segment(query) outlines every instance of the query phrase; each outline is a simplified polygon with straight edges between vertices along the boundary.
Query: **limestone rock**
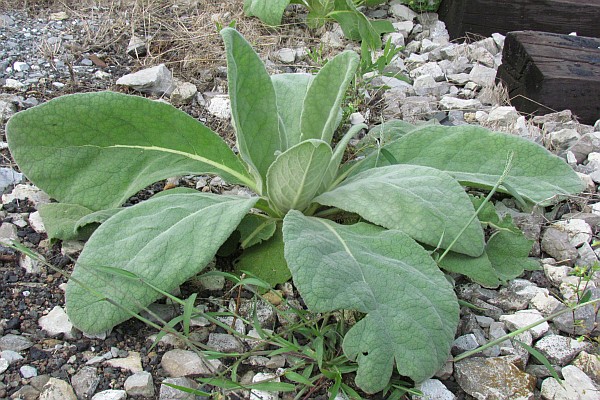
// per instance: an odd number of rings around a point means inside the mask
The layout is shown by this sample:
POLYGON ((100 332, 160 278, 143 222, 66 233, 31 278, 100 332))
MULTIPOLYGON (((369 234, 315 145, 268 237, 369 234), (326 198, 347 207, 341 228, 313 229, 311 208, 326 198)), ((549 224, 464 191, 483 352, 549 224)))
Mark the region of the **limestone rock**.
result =
POLYGON ((206 343, 207 347, 214 349, 216 351, 226 353, 240 353, 244 351, 244 346, 235 336, 227 334, 215 333, 210 333, 209 336, 208 342, 206 343))
POLYGON ((165 385, 167 383, 183 387, 194 389, 198 389, 198 384, 193 380, 188 378, 182 377, 177 378, 167 378, 163 380, 160 387, 159 400, 194 400, 197 398, 194 394, 185 392, 165 385))
POLYGON ((33 346, 32 342, 24 336, 11 334, 4 335, 0 339, 0 350, 9 350, 13 351, 18 352, 25 350, 33 346))
POLYGON ((545 231, 542 236, 541 246, 542 250, 549 254, 552 257, 559 261, 566 261, 573 263, 578 256, 577 250, 570 242, 567 232, 553 227, 549 227, 545 231))
POLYGON ((77 397, 72 387, 66 382, 62 380, 55 378, 50 378, 43 388, 40 395, 39 400, 77 400, 77 397))
POLYGON ((118 79, 116 83, 118 85, 126 86, 143 93, 148 93, 156 95, 170 95, 175 88, 175 83, 171 71, 163 64, 138 71, 134 73, 128 74, 118 79))
POLYGON ((197 86, 192 83, 188 82, 176 82, 176 85, 170 96, 171 104, 178 105, 187 104, 191 102, 198 92, 197 86))
POLYGON ((436 379, 427 379, 419 385, 416 388, 422 392, 424 396, 418 396, 412 398, 418 400, 455 400, 456 396, 450 391, 446 387, 442 382, 436 379))
POLYGON ((125 390, 129 396, 152 397, 154 396, 154 385, 152 375, 148 372, 142 371, 128 377, 125 381, 124 386, 125 390))
POLYGON ((100 392, 96 394, 92 397, 92 400, 124 400, 127 398, 127 394, 125 390, 120 390, 108 389, 110 390, 105 390, 100 392))
POLYGON ((598 355, 587 353, 586 351, 582 351, 572 363, 572 365, 577 367, 585 373, 598 385, 600 385, 600 358, 598 355))
POLYGON ((592 236, 592 230, 590 226, 584 220, 575 218, 565 221, 559 221, 553 224, 553 226, 559 229, 564 230, 567 234, 570 242, 574 247, 578 247, 585 243, 590 243, 592 236))
MULTIPOLYGON (((255 389, 250 391, 250 400, 279 400, 280 397, 278 392, 269 392, 255 389)), ((280 378, 276 374, 266 373, 258 373, 252 378, 252 382, 255 383, 266 381, 273 382, 280 382, 280 378)))
POLYGON ((543 354, 544 354, 550 363, 563 366, 571 362, 581 351, 590 349, 590 344, 586 342, 580 342, 574 339, 558 335, 548 335, 538 340, 534 347, 543 354))
POLYGON ((79 398, 87 399, 91 397, 95 391, 101 379, 98 373, 97 368, 88 366, 84 366, 82 369, 72 376, 71 381, 72 386, 75 392, 79 398))
MULTIPOLYGON (((515 331, 540 320, 544 318, 538 310, 523 310, 509 315, 502 315, 499 320, 505 323, 508 329, 512 331, 515 331)), ((534 338, 538 338, 545 334, 548 330, 549 326, 547 322, 544 322, 529 330, 534 338)))
POLYGON ((73 326, 63 308, 59 306, 55 306, 48 314, 40 318, 38 322, 42 330, 46 331, 50 336, 57 336, 64 333, 65 338, 73 338, 73 326))
POLYGON ((444 96, 440 101, 440 105, 443 109, 450 110, 474 110, 480 108, 482 105, 480 101, 476 99, 461 99, 450 96, 444 96))
POLYGON ((105 361, 105 365, 106 364, 114 368, 118 368, 122 369, 127 370, 134 373, 142 372, 143 370, 140 353, 131 351, 127 357, 123 358, 115 358, 105 361))
POLYGON ((563 385, 559 383, 552 377, 545 379, 542 384, 541 391, 542 399, 549 400, 598 400, 598 390, 594 385, 593 381, 582 371, 577 367, 569 365, 561 369, 564 378, 563 385))
POLYGON ((211 375, 217 373, 222 366, 222 364, 218 359, 208 360, 196 352, 186 350, 177 349, 168 351, 164 354, 161 360, 161 365, 169 377, 180 377, 196 375, 211 375))
POLYGON ((492 358, 474 357, 459 361, 455 365, 455 373, 456 381, 464 391, 479 400, 497 399, 514 400, 520 399, 525 400, 533 400, 536 383, 536 378, 520 370, 513 364, 502 358, 492 358))

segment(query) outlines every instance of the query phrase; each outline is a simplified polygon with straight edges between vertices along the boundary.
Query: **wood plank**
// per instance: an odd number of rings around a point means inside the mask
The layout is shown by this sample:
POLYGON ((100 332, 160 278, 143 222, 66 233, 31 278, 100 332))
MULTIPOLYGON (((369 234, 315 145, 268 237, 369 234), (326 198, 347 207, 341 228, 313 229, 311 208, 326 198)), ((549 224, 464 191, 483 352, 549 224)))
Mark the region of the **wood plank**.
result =
POLYGON ((600 37, 600 0, 512 0, 508 1, 488 0, 442 0, 438 12, 441 20, 445 22, 450 35, 451 39, 465 38, 467 32, 488 37, 493 33, 506 34, 511 31, 533 30, 565 34, 576 32, 580 36, 600 37))
POLYGON ((507 88, 513 105, 521 112, 531 114, 540 115, 569 108, 584 124, 592 124, 600 118, 600 39, 530 31, 518 31, 507 34, 503 54, 503 61, 497 72, 497 80, 502 81, 507 88))

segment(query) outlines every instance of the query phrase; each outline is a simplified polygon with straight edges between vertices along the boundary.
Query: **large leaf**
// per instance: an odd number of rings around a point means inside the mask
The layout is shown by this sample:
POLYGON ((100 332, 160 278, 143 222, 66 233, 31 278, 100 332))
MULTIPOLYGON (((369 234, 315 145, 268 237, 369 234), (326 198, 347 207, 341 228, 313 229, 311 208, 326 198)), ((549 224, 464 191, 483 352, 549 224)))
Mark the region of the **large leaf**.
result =
POLYGON ((440 267, 449 272, 458 273, 466 276, 473 281, 487 288, 497 288, 501 283, 498 277, 498 275, 491 263, 486 252, 484 252, 480 257, 470 257, 466 255, 453 252, 449 252, 439 263, 440 267))
POLYGON ((242 249, 246 249, 271 238, 275 232, 276 226, 275 220, 267 216, 260 214, 247 214, 236 229, 240 232, 240 246, 242 249))
POLYGON ((280 25, 282 16, 286 7, 287 7, 291 0, 244 0, 244 13, 248 16, 255 16, 261 19, 266 24, 273 26, 280 25))
POLYGON ((281 229, 281 223, 279 223, 272 237, 245 250, 235 262, 235 270, 237 274, 248 272, 254 275, 268 283, 273 287, 278 284, 286 282, 291 278, 291 274, 288 268, 284 255, 284 248, 283 237, 281 229))
POLYGON ((337 187, 316 197, 314 202, 335 207, 358 214, 367 220, 390 229, 399 229, 418 241, 436 247, 447 248, 458 237, 451 250, 472 256, 480 256, 484 248, 484 238, 483 231, 477 219, 469 223, 470 218, 476 213, 469 198, 460 185, 447 173, 432 168, 413 165, 394 165, 368 170, 350 178, 337 187), (462 235, 459 234, 466 225, 467 228, 462 235))
POLYGON ((231 28, 226 28, 220 31, 225 44, 227 57, 228 83, 233 123, 236 133, 238 147, 242 157, 253 169, 257 180, 261 180, 258 190, 262 194, 262 184, 265 180, 268 168, 275 159, 278 152, 282 150, 283 146, 278 117, 275 89, 262 61, 246 40, 235 30, 231 28))
MULTIPOLYGON (((505 168, 508 154, 514 152, 512 168, 505 182, 525 199, 535 203, 547 204, 556 196, 574 194, 583 190, 584 185, 573 169, 562 160, 537 144, 515 136, 492 132, 481 127, 471 126, 448 127, 442 126, 428 126, 411 132, 385 147, 394 157, 398 163, 428 166, 448 172, 457 180, 466 185, 489 189, 497 183, 505 168)), ((372 154, 354 168, 353 173, 373 167, 377 159, 376 154, 372 154)), ((379 159, 379 165, 386 165, 386 160, 379 159)), ((501 187, 499 191, 510 192, 501 187)))
POLYGON ((389 231, 369 224, 339 225, 331 221, 304 216, 297 211, 290 211, 284 220, 285 256, 296 286, 310 309, 319 313, 340 309, 352 309, 368 314, 347 332, 342 348, 349 358, 359 363, 356 382, 365 392, 373 393, 384 389, 390 378, 395 360, 399 374, 420 382, 432 376, 446 362, 459 318, 457 300, 452 287, 424 249, 404 233, 393 230, 389 231))
POLYGON ((526 270, 534 270, 539 268, 539 262, 534 259, 528 257, 532 247, 533 241, 526 238, 522 232, 498 231, 489 239, 486 248, 486 253, 500 280, 505 282, 520 276, 526 270))
POLYGON ((330 144, 335 130, 339 121, 339 109, 347 88, 353 78, 359 63, 359 58, 357 54, 351 51, 344 51, 326 63, 313 80, 305 97, 301 120, 301 128, 302 140, 311 139, 320 139, 330 144))
POLYGON ((254 183, 237 157, 218 135, 188 115, 169 105, 140 97, 108 92, 67 95, 14 115, 7 125, 7 137, 12 154, 22 170, 33 183, 61 202, 81 205, 93 211, 118 207, 129 197, 150 184, 169 177, 188 174, 218 174, 231 183, 241 183, 253 187, 254 183))
POLYGON ((78 225, 79 220, 93 213, 93 211, 85 207, 76 204, 60 203, 50 203, 39 206, 39 212, 49 239, 72 240, 83 240, 88 238, 92 233, 95 227, 91 226, 84 228, 78 225))
POLYGON ((272 204, 282 215, 291 209, 303 210, 309 206, 319 189, 332 157, 332 150, 326 142, 319 140, 312 139, 304 141, 281 154, 272 165, 267 175, 267 189, 268 197, 272 204))
POLYGON ((129 313, 114 304, 116 303, 135 313, 162 296, 138 280, 132 280, 107 272, 107 268, 119 269, 135 274, 145 281, 165 291, 171 291, 204 268, 256 201, 256 199, 198 193, 167 195, 146 201, 125 209, 109 219, 94 232, 78 259, 66 292, 67 312, 74 325, 85 332, 94 333, 102 332, 131 317, 129 313))
POLYGON ((305 97, 309 86, 313 79, 313 75, 298 73, 286 73, 282 74, 271 75, 271 79, 276 92, 278 112, 284 127, 285 136, 283 140, 281 152, 299 143, 301 139, 300 121, 305 97))

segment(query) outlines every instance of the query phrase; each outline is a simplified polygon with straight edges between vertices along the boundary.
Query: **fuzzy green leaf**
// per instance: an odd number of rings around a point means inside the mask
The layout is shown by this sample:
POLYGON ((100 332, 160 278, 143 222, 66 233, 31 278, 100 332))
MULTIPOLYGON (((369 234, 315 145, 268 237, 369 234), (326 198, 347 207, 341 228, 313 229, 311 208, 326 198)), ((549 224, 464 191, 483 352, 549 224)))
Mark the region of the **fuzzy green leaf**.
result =
POLYGON ((332 157, 332 150, 326 142, 320 140, 310 139, 292 147, 280 155, 269 169, 267 176, 267 192, 269 200, 282 215, 291 209, 303 210, 309 206, 319 189, 332 157))
POLYGON ((238 148, 243 159, 252 167, 256 180, 261 182, 257 190, 262 193, 262 185, 265 181, 268 168, 275 159, 278 152, 282 150, 283 146, 279 122, 275 89, 262 61, 246 40, 235 30, 231 28, 225 28, 220 32, 225 44, 227 59, 229 96, 231 101, 232 120, 236 133, 238 148))
POLYGON ((526 270, 534 270, 539 267, 539 263, 533 259, 527 258, 531 250, 533 242, 527 239, 522 232, 498 231, 489 239, 486 248, 486 253, 500 280, 505 282, 520 276, 526 270))
MULTIPOLYGON (((443 126, 428 126, 413 131, 385 147, 399 163, 428 166, 445 171, 465 185, 490 189, 497 183, 504 170, 509 152, 514 152, 512 168, 505 181, 528 201, 545 205, 557 197, 577 193, 584 189, 584 185, 576 173, 561 159, 537 144, 515 136, 493 132, 480 127, 470 126, 447 127, 443 126)), ((352 172, 354 174, 374 166, 377 161, 376 154, 372 154, 354 168, 352 172)), ((386 161, 379 159, 378 166, 386 165, 386 161)), ((499 191, 509 193, 506 189, 501 187, 499 191)))
POLYGON ((286 282, 292 277, 284 257, 284 249, 283 238, 281 230, 281 225, 280 223, 271 238, 245 250, 235 262, 235 272, 239 275, 244 271, 248 272, 268 283, 273 287, 278 284, 286 282))
POLYGON ((240 245, 242 249, 246 249, 271 238, 275 232, 276 226, 275 220, 261 214, 247 214, 237 228, 240 233, 240 245))
POLYGON ((29 179, 52 197, 61 202, 81 205, 93 211, 118 207, 128 198, 150 184, 169 177, 188 174, 218 174, 229 182, 253 185, 253 181, 236 155, 218 135, 188 115, 169 105, 140 97, 107 92, 63 96, 14 115, 7 125, 7 137, 12 154, 22 170, 29 179))
POLYGON ((320 139, 330 145, 335 130, 339 121, 339 109, 347 88, 353 78, 359 63, 359 58, 357 54, 351 51, 346 51, 339 54, 331 60, 327 62, 314 78, 305 97, 301 120, 301 128, 302 140, 311 139, 320 139))
POLYGON ((85 207, 76 204, 60 203, 51 203, 40 206, 39 211, 41 217, 49 239, 72 240, 83 240, 88 238, 94 230, 96 226, 90 226, 83 228, 83 225, 78 224, 79 220, 93 213, 93 211, 85 207))
POLYGON ((484 252, 480 257, 470 257, 460 253, 450 252, 439 262, 440 267, 449 272, 458 273, 466 276, 473 281, 487 288, 497 288, 501 283, 496 272, 489 259, 487 253, 484 252))
MULTIPOLYGON (((414 239, 435 247, 447 248, 454 240, 475 213, 472 203, 462 187, 447 173, 432 168, 413 165, 395 165, 368 170, 350 178, 334 189, 316 197, 314 201, 321 204, 335 207, 358 214, 370 222, 391 229, 398 229, 406 233, 414 239)), ((484 249, 484 236, 480 223, 476 219, 469 224, 467 229, 454 245, 452 250, 472 256, 480 256, 484 249)))
POLYGON ((255 203, 256 199, 198 193, 194 194, 175 194, 146 201, 125 209, 109 219, 96 230, 86 245, 77 262, 66 292, 66 304, 70 319, 77 328, 89 333, 102 332, 131 317, 129 313, 112 303, 115 302, 135 313, 162 296, 158 292, 136 279, 117 278, 107 271, 111 268, 134 274, 148 283, 168 293, 203 269, 213 257, 221 245, 235 229, 243 217, 255 203))
POLYGON ((452 287, 424 249, 404 233, 363 223, 348 226, 321 219, 306 217, 296 211, 290 211, 284 219, 285 256, 296 286, 310 309, 317 312, 325 312, 341 309, 353 309, 367 315, 349 330, 343 341, 343 350, 349 358, 358 362, 356 384, 367 393, 377 392, 385 388, 389 381, 395 361, 399 374, 420 382, 432 376, 446 362, 458 322, 458 303, 452 287))
POLYGON ((287 73, 272 75, 271 79, 276 92, 278 112, 284 127, 284 137, 282 140, 282 145, 281 152, 299 143, 301 139, 301 134, 300 123, 303 105, 309 87, 313 79, 313 75, 297 73, 287 73))
POLYGON ((244 0, 244 12, 246 16, 256 16, 267 25, 276 26, 281 24, 281 20, 285 9, 289 4, 291 0, 244 0))

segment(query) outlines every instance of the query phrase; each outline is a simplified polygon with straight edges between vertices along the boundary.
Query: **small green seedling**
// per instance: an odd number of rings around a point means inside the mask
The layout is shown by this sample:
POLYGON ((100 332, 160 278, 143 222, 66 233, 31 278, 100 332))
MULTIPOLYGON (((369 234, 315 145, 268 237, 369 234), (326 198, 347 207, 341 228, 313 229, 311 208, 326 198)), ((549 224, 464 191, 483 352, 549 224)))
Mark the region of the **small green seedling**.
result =
POLYGON ((30 180, 58 201, 40 209, 50 237, 62 239, 90 236, 76 264, 66 291, 67 313, 75 326, 88 333, 102 332, 131 317, 131 311, 138 311, 206 268, 224 242, 235 234, 243 250, 237 265, 274 284, 292 278, 307 306, 317 313, 351 308, 363 316, 344 336, 341 347, 348 360, 357 361, 356 384, 368 394, 386 389, 394 368, 401 375, 418 383, 430 377, 446 362, 459 320, 459 304, 452 285, 440 268, 465 275, 491 288, 522 273, 531 244, 507 222, 465 192, 462 185, 514 194, 527 203, 547 204, 555 198, 582 191, 582 181, 565 162, 533 142, 471 126, 450 127, 434 126, 413 127, 406 123, 388 122, 369 134, 387 140, 365 152, 363 158, 341 165, 346 145, 365 125, 354 126, 331 147, 341 119, 341 103, 358 66, 359 56, 347 50, 326 63, 318 74, 282 74, 269 76, 260 58, 238 32, 227 27, 221 31, 227 51, 229 93, 239 154, 235 154, 216 133, 173 106, 139 97, 108 92, 67 95, 16 114, 7 124, 8 146, 21 169, 30 180), (130 207, 122 208, 127 199, 154 182, 176 175, 215 174, 232 184, 244 185, 255 193, 253 197, 207 194, 188 189, 173 189, 130 207), (505 175, 506 156, 513 153, 511 170, 505 175), (118 269, 140 280, 120 277, 113 272, 118 269), (486 243, 483 226, 492 234, 486 243))

